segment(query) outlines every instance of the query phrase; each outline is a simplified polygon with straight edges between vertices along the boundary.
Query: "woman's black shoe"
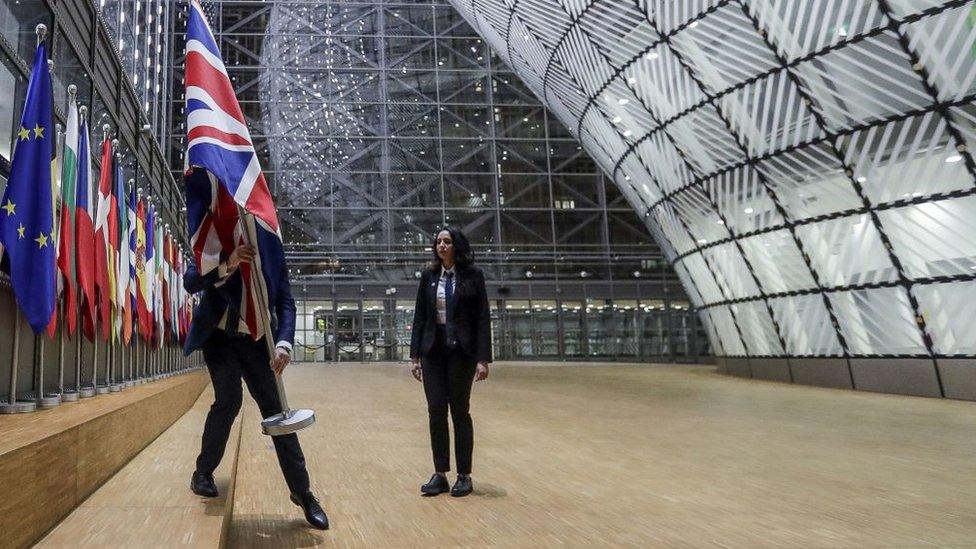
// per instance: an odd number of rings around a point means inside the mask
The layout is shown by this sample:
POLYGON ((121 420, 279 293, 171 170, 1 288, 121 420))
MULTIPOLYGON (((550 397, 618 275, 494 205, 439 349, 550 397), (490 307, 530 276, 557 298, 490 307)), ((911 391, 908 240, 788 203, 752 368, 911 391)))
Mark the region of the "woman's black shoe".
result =
POLYGON ((421 491, 424 496, 434 496, 451 491, 446 476, 435 473, 428 482, 421 487, 421 491))
POLYGON ((318 529, 325 530, 329 530, 329 521, 324 511, 318 501, 310 491, 307 491, 303 494, 297 495, 293 493, 290 496, 291 501, 303 509, 307 522, 312 526, 318 529))
POLYGON ((457 481, 451 489, 451 496, 456 497, 463 497, 469 495, 473 489, 470 475, 458 475, 457 481))
POLYGON ((206 497, 214 497, 218 496, 218 493, 213 476, 195 471, 192 476, 190 486, 193 493, 199 496, 206 497))

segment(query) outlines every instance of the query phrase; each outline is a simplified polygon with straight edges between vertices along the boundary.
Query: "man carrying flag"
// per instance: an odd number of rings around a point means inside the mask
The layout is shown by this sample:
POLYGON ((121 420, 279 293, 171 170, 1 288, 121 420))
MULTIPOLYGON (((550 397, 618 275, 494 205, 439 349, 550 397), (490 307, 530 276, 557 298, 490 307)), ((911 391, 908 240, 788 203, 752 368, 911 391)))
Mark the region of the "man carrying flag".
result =
POLYGON ((16 134, 16 141, 10 176, 0 204, 0 238, 4 251, 4 263, 8 265, 11 282, 16 300, 35 334, 40 334, 46 329, 55 311, 57 286, 55 265, 54 214, 52 195, 52 164, 56 134, 52 116, 53 95, 43 34, 47 29, 39 25, 38 32, 39 40, 33 64, 20 126, 16 134))
MULTIPOLYGON (((219 463, 242 398, 241 383, 242 376, 265 419, 283 411, 275 380, 288 364, 295 331, 295 305, 290 290, 276 210, 260 166, 241 109, 200 4, 195 0, 190 3, 187 23, 185 81, 188 140, 186 177, 187 219, 195 260, 188 265, 182 282, 189 293, 203 292, 202 300, 194 312, 184 350, 188 354, 201 347, 213 382, 215 401, 206 419, 201 450, 190 487, 198 495, 217 496, 212 473, 219 463), (252 246, 243 244, 243 220, 239 218, 238 207, 255 216, 257 237, 252 246), (256 298, 261 276, 267 288, 267 303, 256 298), (270 305, 274 317, 268 334, 264 323, 270 305), (275 342, 273 356, 269 356, 269 342, 275 342), (261 266, 261 271, 252 268, 252 261, 261 266)), ((303 508, 306 520, 316 528, 327 529, 330 523, 313 493, 296 433, 271 437, 293 502, 303 508)))

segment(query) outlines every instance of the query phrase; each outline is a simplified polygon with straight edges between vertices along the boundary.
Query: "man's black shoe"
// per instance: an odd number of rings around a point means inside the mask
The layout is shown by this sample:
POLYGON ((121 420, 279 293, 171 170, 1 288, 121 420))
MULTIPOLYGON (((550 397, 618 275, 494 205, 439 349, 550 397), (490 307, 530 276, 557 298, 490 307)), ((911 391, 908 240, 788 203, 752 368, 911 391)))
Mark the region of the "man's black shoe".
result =
POLYGON ((449 483, 445 475, 435 473, 428 482, 421 487, 421 491, 424 496, 435 496, 450 491, 449 483))
POLYGON ((318 529, 325 530, 329 530, 329 523, 328 518, 317 499, 309 490, 300 495, 292 494, 290 496, 291 501, 303 509, 307 522, 312 526, 318 529))
POLYGON ((192 476, 190 486, 193 493, 199 496, 206 497, 214 497, 218 496, 218 493, 213 476, 210 474, 206 474, 195 471, 192 476))
POLYGON ((473 489, 470 475, 458 475, 457 481, 451 489, 451 496, 456 497, 463 497, 469 495, 473 489))

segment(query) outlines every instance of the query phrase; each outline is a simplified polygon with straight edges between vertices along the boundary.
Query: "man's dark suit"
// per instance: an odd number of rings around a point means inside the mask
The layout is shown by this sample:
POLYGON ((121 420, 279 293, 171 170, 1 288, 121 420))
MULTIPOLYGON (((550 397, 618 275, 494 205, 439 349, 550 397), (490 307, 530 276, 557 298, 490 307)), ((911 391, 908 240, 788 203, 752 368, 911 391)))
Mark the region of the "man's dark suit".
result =
POLYGON ((412 332, 411 358, 421 358, 425 395, 427 400, 432 453, 435 471, 445 472, 450 470, 448 411, 454 426, 457 472, 462 475, 471 474, 473 445, 473 425, 469 410, 470 394, 477 363, 492 361, 491 344, 490 312, 482 270, 472 266, 456 269, 453 293, 445 302, 447 323, 441 326, 437 322, 437 293, 441 271, 425 270, 418 289, 412 332))
MULTIPOLYGON (((220 280, 217 268, 202 277, 191 262, 183 279, 185 289, 191 293, 204 292, 200 304, 196 307, 184 350, 187 355, 197 349, 202 349, 214 387, 215 401, 208 414, 203 433, 201 452, 197 459, 197 472, 212 474, 222 457, 233 422, 242 404, 242 377, 264 418, 282 412, 266 344, 263 339, 255 341, 248 335, 237 334, 240 312, 230 304, 238 302, 233 296, 239 296, 243 282, 239 268, 220 280), (226 314, 227 325, 220 325, 226 314)), ((302 494, 309 490, 309 480, 302 451, 296 434, 272 437, 281 469, 292 494, 302 494)), ((283 341, 293 345, 296 310, 287 279, 287 269, 283 263, 275 294, 272 298, 273 309, 272 330, 276 343, 283 341)))

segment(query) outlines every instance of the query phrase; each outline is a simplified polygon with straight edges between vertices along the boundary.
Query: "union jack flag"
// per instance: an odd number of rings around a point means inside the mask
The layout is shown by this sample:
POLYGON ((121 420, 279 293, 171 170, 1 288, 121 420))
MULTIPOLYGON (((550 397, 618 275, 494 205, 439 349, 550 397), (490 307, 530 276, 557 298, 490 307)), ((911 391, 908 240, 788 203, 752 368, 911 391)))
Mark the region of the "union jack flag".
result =
MULTIPOLYGON (((275 303, 281 276, 286 276, 283 249, 276 210, 235 93, 203 10, 198 1, 190 2, 186 36, 185 83, 186 89, 187 145, 185 172, 188 226, 198 271, 203 275, 218 267, 221 259, 244 241, 245 229, 240 222, 237 205, 253 214, 256 222, 257 247, 270 303, 275 303)), ((255 340, 263 335, 250 265, 242 264, 241 269, 243 280, 240 290, 240 302, 235 304, 255 340)))

